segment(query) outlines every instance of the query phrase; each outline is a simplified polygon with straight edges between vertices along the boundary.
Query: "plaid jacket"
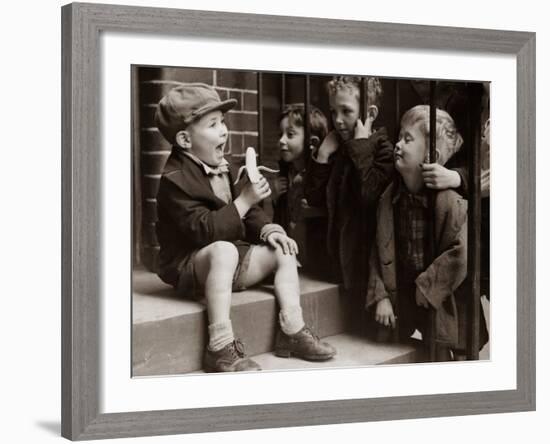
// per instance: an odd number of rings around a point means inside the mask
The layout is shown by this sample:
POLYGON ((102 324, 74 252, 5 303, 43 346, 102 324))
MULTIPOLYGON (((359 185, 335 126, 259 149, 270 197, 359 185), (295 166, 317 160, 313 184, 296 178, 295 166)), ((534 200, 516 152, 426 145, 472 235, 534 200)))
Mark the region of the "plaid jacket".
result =
POLYGON ((400 273, 405 273, 405 281, 410 282, 415 280, 418 274, 424 270, 427 264, 425 264, 428 241, 427 237, 428 215, 428 196, 425 192, 414 195, 408 192, 403 182, 399 180, 399 184, 394 188, 396 192, 392 200, 394 207, 394 215, 398 215, 399 219, 398 230, 396 226, 397 241, 396 250, 400 273))

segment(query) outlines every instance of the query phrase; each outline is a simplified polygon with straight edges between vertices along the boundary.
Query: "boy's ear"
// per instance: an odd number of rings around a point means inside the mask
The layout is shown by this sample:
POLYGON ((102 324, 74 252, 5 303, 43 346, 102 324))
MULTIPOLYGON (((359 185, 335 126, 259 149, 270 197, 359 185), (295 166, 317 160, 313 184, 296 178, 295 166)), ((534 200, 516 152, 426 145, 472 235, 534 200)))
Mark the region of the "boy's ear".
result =
POLYGON ((176 134, 175 139, 176 144, 182 148, 187 149, 191 148, 191 140, 189 134, 186 130, 181 130, 176 134))
POLYGON ((317 148, 320 146, 321 142, 319 137, 317 136, 311 136, 310 139, 310 147, 317 148))
POLYGON ((367 109, 367 117, 374 121, 377 117, 379 113, 378 107, 375 105, 370 105, 367 109))

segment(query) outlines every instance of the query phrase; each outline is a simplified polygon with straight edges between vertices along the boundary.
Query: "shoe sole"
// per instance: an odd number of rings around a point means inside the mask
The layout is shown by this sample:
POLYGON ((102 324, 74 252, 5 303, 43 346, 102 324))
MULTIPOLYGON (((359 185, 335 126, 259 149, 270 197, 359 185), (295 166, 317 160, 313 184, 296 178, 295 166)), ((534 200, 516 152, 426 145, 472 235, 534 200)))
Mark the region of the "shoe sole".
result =
POLYGON ((226 372, 215 369, 210 369, 203 368, 203 371, 206 373, 250 373, 258 371, 262 371, 262 368, 260 368, 253 370, 232 371, 226 372))
POLYGON ((226 372, 219 370, 214 367, 208 367, 204 366, 202 370, 206 373, 229 373, 236 372, 234 373, 249 372, 262 371, 262 368, 258 368, 253 370, 233 371, 226 372))
POLYGON ((304 359, 304 360, 317 362, 318 361, 325 361, 333 358, 337 353, 332 353, 328 355, 305 355, 289 350, 275 350, 274 354, 278 357, 285 358, 289 358, 293 356, 297 358, 304 359))

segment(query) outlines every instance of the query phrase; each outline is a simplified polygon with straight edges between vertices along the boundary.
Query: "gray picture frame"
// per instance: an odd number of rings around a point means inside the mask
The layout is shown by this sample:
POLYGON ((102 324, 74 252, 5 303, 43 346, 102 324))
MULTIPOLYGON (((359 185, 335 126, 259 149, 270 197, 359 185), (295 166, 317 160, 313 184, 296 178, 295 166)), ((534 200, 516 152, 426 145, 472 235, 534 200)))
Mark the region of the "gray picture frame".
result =
POLYGON ((535 410, 535 69, 535 33, 306 18, 78 3, 62 7, 62 436, 77 440, 328 424, 535 410), (327 45, 369 46, 509 54, 517 57, 517 386, 516 390, 293 403, 117 413, 99 412, 100 259, 101 255, 100 196, 102 165, 100 155, 100 33, 105 31, 208 37, 238 40, 273 41, 327 45))

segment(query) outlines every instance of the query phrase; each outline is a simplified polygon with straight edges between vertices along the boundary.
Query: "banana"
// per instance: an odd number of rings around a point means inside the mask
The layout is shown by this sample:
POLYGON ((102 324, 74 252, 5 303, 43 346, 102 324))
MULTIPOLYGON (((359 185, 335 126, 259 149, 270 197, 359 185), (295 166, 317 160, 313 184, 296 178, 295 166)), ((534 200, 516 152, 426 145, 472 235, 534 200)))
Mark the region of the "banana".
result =
POLYGON ((258 183, 261 177, 260 171, 263 171, 276 174, 280 170, 276 170, 263 166, 257 166, 256 155, 255 149, 252 147, 248 147, 246 151, 245 158, 245 164, 239 169, 238 173, 237 178, 234 184, 235 185, 239 182, 244 175, 245 171, 248 176, 249 180, 253 183, 258 183))

